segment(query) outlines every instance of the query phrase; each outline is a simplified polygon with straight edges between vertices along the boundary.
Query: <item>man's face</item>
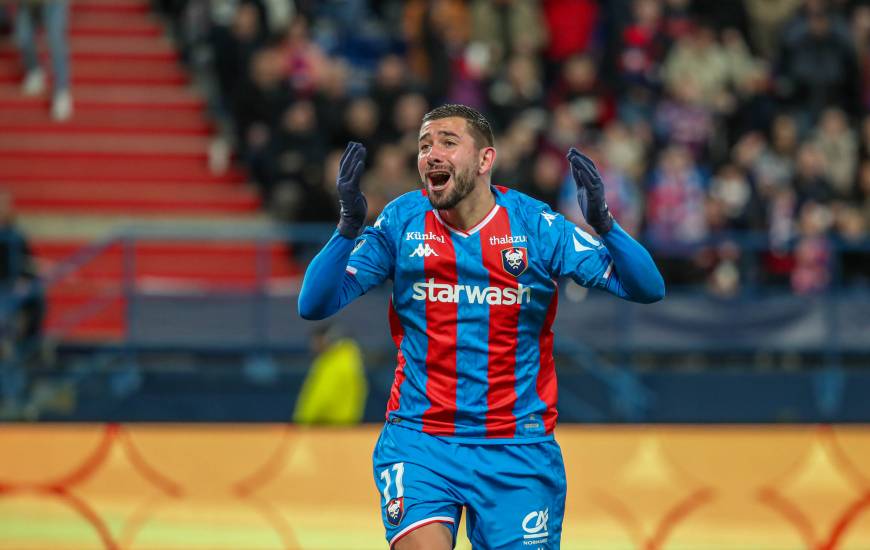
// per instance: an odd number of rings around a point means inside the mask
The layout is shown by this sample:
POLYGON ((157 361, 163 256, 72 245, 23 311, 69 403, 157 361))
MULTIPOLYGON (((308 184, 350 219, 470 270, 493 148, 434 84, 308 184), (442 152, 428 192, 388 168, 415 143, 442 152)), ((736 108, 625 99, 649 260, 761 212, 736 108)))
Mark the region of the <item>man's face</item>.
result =
POLYGON ((460 117, 449 117, 425 122, 420 129, 418 148, 418 169, 431 204, 437 209, 446 210, 453 208, 474 189, 476 176, 478 171, 480 151, 468 129, 466 120, 460 117))

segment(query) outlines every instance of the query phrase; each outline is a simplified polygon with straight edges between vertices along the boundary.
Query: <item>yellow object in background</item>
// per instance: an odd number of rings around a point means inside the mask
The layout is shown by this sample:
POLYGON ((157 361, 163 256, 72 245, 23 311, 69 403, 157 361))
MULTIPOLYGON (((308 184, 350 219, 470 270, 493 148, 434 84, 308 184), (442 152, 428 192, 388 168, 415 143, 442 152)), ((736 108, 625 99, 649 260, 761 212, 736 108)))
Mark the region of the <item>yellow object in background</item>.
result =
MULTIPOLYGON (((368 389, 364 371, 363 358, 359 347, 352 339, 344 338, 331 342, 326 341, 315 344, 315 349, 323 349, 315 359, 301 389, 294 412, 293 421, 300 424, 321 425, 354 425, 361 421, 368 389)), ((326 339, 326 333, 314 337, 326 339)))

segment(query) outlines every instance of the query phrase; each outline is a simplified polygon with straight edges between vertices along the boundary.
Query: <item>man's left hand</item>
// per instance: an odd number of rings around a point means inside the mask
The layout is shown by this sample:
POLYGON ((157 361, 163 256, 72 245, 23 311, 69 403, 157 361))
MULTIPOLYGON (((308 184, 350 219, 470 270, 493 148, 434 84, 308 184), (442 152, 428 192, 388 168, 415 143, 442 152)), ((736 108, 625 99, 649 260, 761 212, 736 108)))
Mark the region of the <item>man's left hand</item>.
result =
POLYGON ((588 224, 600 235, 604 235, 612 229, 613 220, 606 203, 604 193, 604 187, 599 173, 592 160, 572 147, 567 154, 567 158, 571 166, 571 172, 577 188, 577 196, 581 211, 588 224))

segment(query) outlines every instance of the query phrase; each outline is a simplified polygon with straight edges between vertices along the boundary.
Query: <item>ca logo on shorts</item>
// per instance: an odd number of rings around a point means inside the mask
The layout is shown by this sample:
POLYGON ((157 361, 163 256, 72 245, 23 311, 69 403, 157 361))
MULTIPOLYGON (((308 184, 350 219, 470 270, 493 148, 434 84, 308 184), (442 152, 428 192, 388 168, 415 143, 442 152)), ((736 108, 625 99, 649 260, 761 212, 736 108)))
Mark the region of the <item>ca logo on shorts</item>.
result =
POLYGON ((546 543, 548 535, 547 527, 548 515, 548 507, 542 511, 533 511, 526 515, 522 523, 522 528, 525 533, 523 536, 525 545, 533 544, 546 543))
POLYGON ((387 520, 391 525, 396 526, 401 522, 404 514, 403 497, 398 497, 389 501, 386 508, 387 510, 387 520))

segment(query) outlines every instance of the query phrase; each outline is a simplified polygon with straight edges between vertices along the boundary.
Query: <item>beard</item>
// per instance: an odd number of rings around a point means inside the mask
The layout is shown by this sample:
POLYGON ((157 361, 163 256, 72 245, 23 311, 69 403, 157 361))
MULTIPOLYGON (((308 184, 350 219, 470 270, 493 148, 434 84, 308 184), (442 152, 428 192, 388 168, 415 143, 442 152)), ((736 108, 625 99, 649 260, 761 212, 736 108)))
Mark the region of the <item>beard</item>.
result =
POLYGON ((461 172, 453 174, 453 186, 448 192, 436 197, 431 191, 427 195, 431 205, 438 210, 448 210, 453 208, 474 190, 475 184, 474 171, 473 166, 461 172))

